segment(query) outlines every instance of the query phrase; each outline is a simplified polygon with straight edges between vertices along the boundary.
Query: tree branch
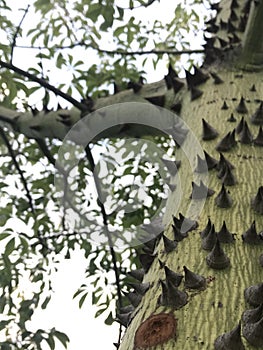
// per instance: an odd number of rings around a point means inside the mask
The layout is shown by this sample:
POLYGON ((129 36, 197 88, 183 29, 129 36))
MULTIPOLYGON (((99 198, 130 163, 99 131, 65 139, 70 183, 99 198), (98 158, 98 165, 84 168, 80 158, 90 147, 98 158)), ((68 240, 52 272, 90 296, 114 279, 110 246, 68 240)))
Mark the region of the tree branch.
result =
POLYGON ((77 108, 83 112, 88 110, 87 106, 84 104, 74 99, 74 98, 58 89, 52 85, 48 83, 45 79, 39 78, 34 75, 27 72, 17 67, 10 63, 5 62, 1 60, 0 61, 0 66, 4 67, 17 73, 20 75, 25 77, 37 83, 51 91, 57 95, 63 98, 69 102, 77 108))
POLYGON ((81 41, 74 44, 62 46, 58 45, 53 46, 53 47, 32 46, 20 45, 15 47, 26 49, 33 49, 37 50, 42 49, 46 49, 48 50, 55 49, 59 50, 70 49, 74 48, 78 46, 82 46, 86 48, 90 48, 99 52, 100 53, 104 53, 110 55, 120 55, 125 56, 142 55, 146 55, 153 54, 158 55, 165 54, 177 56, 185 54, 191 55, 190 54, 202 53, 206 52, 202 49, 190 50, 173 50, 167 49, 161 50, 151 49, 153 50, 127 51, 119 49, 114 50, 110 50, 98 48, 91 45, 89 45, 82 41, 81 41))
MULTIPOLYGON (((120 282, 119 273, 117 265, 116 253, 113 247, 113 243, 112 239, 111 234, 108 229, 108 216, 106 212, 104 204, 99 200, 98 199, 98 204, 101 210, 102 215, 103 219, 103 223, 106 229, 106 234, 109 246, 112 259, 113 267, 115 276, 118 299, 118 307, 122 307, 122 300, 120 282)), ((89 145, 87 145, 85 149, 86 155, 91 167, 91 170, 93 174, 94 178, 95 185, 98 195, 101 191, 99 181, 96 170, 95 165, 94 159, 89 145)))
POLYGON ((16 45, 16 41, 19 31, 24 20, 29 10, 30 6, 29 4, 26 9, 25 8, 24 13, 20 22, 18 26, 14 35, 11 47, 11 55, 10 62, 12 65, 13 57, 14 49, 16 45))
POLYGON ((33 214, 35 214, 34 206, 33 205, 33 201, 29 190, 27 184, 26 180, 22 171, 16 159, 16 156, 9 141, 3 128, 1 126, 0 128, 0 135, 2 138, 8 150, 14 165, 19 174, 27 196, 30 208, 33 214))

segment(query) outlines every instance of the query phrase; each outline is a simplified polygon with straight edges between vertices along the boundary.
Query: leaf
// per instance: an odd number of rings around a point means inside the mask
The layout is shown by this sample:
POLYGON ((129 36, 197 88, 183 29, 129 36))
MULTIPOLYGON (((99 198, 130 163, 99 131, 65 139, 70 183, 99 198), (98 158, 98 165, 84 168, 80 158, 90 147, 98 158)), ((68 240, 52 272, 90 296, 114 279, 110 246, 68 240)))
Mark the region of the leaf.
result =
POLYGON ((111 311, 105 320, 104 323, 107 325, 112 325, 114 321, 113 316, 111 311))
POLYGON ((3 320, 5 321, 0 321, 0 331, 6 328, 7 325, 9 324, 10 320, 3 320))
POLYGON ((83 287, 88 287, 84 284, 82 284, 82 286, 74 293, 73 298, 74 299, 80 294, 84 291, 83 287))
POLYGON ((97 20, 102 11, 102 5, 100 3, 97 3, 89 5, 88 12, 87 10, 86 16, 89 18, 95 23, 97 20))
POLYGON ((98 310, 95 314, 95 318, 99 317, 99 316, 107 310, 107 304, 106 307, 103 308, 98 310))
POLYGON ((55 337, 57 337, 58 340, 62 343, 65 348, 67 348, 67 343, 70 341, 67 335, 64 333, 58 331, 54 331, 54 333, 53 333, 55 337))
POLYGON ((49 346, 51 350, 54 350, 55 348, 55 342, 53 337, 54 336, 50 334, 48 338, 46 339, 45 339, 49 346))
POLYGON ((46 308, 51 299, 51 296, 47 296, 49 297, 46 297, 44 301, 41 305, 42 310, 43 309, 47 309, 46 308))
POLYGON ((8 237, 9 235, 10 237, 10 233, 1 233, 0 236, 0 241, 8 237))
POLYGON ((15 238, 13 237, 7 244, 5 248, 5 255, 9 256, 13 251, 15 247, 15 238))
POLYGON ((79 301, 79 308, 81 308, 82 307, 85 300, 88 294, 88 292, 87 292, 83 295, 82 296, 79 301))
POLYGON ((126 27, 124 26, 119 26, 121 27, 117 27, 114 31, 113 35, 116 37, 120 36, 123 32, 124 33, 126 27))

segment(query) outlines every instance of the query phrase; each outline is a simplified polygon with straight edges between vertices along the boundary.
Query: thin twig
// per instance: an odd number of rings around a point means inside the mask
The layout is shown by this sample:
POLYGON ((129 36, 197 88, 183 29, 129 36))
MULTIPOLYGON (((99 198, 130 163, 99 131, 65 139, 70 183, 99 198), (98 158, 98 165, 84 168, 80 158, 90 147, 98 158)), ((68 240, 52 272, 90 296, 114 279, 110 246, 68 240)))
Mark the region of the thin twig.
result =
POLYGON ((14 35, 11 47, 11 54, 10 63, 12 64, 13 59, 13 55, 14 49, 16 45, 16 41, 19 31, 26 16, 29 10, 30 6, 29 4, 26 9, 25 8, 24 13, 20 22, 18 26, 17 27, 16 31, 14 35))
POLYGON ((45 79, 39 78, 34 75, 27 72, 17 67, 12 64, 0 60, 0 66, 11 70, 17 73, 22 76, 26 77, 32 81, 37 82, 37 83, 51 91, 57 95, 60 96, 69 102, 77 108, 82 111, 87 111, 87 106, 84 104, 78 101, 69 95, 56 88, 56 87, 48 83, 45 79))
POLYGON ((0 134, 8 150, 14 165, 19 174, 27 196, 30 208, 33 214, 35 214, 34 206, 33 205, 33 201, 30 192, 28 188, 27 183, 22 170, 21 169, 16 159, 16 156, 9 141, 3 128, 1 126, 0 128, 0 134))
POLYGON ((150 0, 145 4, 141 4, 137 6, 133 7, 129 7, 125 8, 127 7, 123 7, 117 6, 120 8, 124 10, 132 10, 137 9, 142 7, 146 8, 153 4, 156 0, 150 0))
POLYGON ((29 49, 34 49, 36 50, 41 49, 45 49, 49 50, 54 49, 59 50, 70 49, 74 48, 78 46, 82 46, 86 48, 90 48, 99 52, 100 53, 104 53, 110 55, 120 55, 124 56, 143 55, 155 54, 156 55, 162 55, 164 54, 173 55, 177 56, 186 54, 189 55, 199 53, 204 53, 204 49, 186 50, 176 50, 168 49, 158 50, 154 49, 150 50, 128 51, 123 50, 119 49, 114 50, 110 50, 98 48, 91 45, 87 44, 83 41, 80 41, 74 44, 62 46, 60 45, 54 45, 53 47, 41 46, 33 46, 21 45, 17 46, 18 48, 29 49))
MULTIPOLYGON (((118 299, 118 306, 122 308, 122 300, 120 282, 119 271, 118 271, 116 254, 113 245, 111 234, 108 229, 108 216, 106 212, 104 204, 99 200, 98 199, 98 204, 101 210, 104 225, 106 230, 106 234, 110 249, 115 277, 118 299)), ((89 161, 94 178, 95 186, 98 194, 101 192, 99 180, 96 170, 94 159, 89 145, 87 145, 85 149, 88 161, 89 161)))

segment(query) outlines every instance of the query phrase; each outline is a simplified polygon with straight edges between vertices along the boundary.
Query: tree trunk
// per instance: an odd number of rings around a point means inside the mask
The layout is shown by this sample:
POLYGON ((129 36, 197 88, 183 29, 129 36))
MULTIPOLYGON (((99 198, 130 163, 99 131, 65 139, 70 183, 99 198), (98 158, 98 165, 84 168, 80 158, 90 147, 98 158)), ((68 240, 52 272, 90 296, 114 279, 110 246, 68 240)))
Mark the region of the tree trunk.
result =
MULTIPOLYGON (((185 216, 197 219, 198 227, 188 232, 188 236, 180 241, 175 249, 168 254, 162 239, 156 242, 151 266, 145 266, 144 282, 150 282, 150 287, 135 310, 131 314, 119 316, 129 320, 127 330, 119 347, 120 350, 153 349, 212 350, 216 338, 225 332, 229 332, 239 325, 244 310, 263 303, 263 290, 259 288, 257 301, 248 298, 250 289, 243 293, 246 288, 263 282, 262 235, 255 233, 263 229, 263 182, 262 178, 263 162, 263 137, 262 133, 263 115, 262 99, 263 93, 263 50, 262 45, 263 1, 223 0, 219 6, 214 5, 218 16, 209 22, 209 30, 216 36, 207 38, 204 68, 202 72, 196 69, 194 74, 187 73, 186 81, 175 78, 171 70, 164 80, 143 86, 139 91, 128 90, 94 102, 91 111, 114 103, 135 101, 153 103, 180 113, 180 116, 194 133, 205 151, 219 162, 221 151, 234 168, 221 158, 220 167, 211 167, 207 184, 215 193, 207 198, 201 211, 202 200, 190 198, 198 195, 198 189, 192 193, 193 174, 199 175, 189 164, 182 148, 176 150, 177 159, 182 161, 178 174, 172 179, 177 186, 169 198, 164 219, 165 235, 171 240, 175 239, 172 224, 176 226, 179 212, 185 216), (218 233, 224 221, 229 232, 234 234, 234 242, 219 244, 228 258, 223 256, 219 262, 210 253, 218 253, 219 246, 214 231, 210 230, 209 239, 201 238, 200 232, 207 226, 209 219, 218 233), (185 287, 186 268, 204 277, 196 288, 185 287), (165 276, 165 267, 185 276, 178 288, 174 286, 174 281, 165 276), (178 190, 184 193, 178 209, 178 190), (203 126, 206 120, 215 130, 207 130, 208 125, 203 126), (219 142, 229 133, 224 142, 219 142)), ((40 139, 46 137, 63 139, 67 132, 81 117, 81 113, 75 109, 36 114, 15 112, 0 107, 0 124, 8 125, 29 137, 40 139)), ((262 310, 258 322, 242 320, 241 330, 242 338, 238 337, 239 332, 218 338, 215 349, 254 349, 253 344, 259 348, 263 346, 262 310)), ((191 150, 187 136, 183 143, 191 150)), ((125 136, 129 129, 120 128, 125 136)), ((121 130, 115 130, 119 137, 121 130)), ((230 241, 233 235, 226 235, 230 241)), ((139 126, 137 133, 143 132, 139 126)))
MULTIPOLYGON (((262 9, 263 3, 246 2, 246 12, 251 4, 249 23, 241 47, 238 39, 244 35, 237 27, 241 29, 247 17, 240 1, 222 1, 222 9, 218 14, 216 22, 211 22, 211 31, 217 31, 217 38, 210 47, 211 38, 206 47, 206 63, 204 68, 214 75, 199 81, 200 71, 188 79, 188 86, 181 90, 181 117, 195 134, 205 151, 218 161, 220 157, 217 145, 227 133, 235 131, 235 143, 228 138, 225 148, 221 145, 225 157, 234 166, 234 170, 219 171, 214 168, 209 171, 208 187, 216 192, 207 199, 197 219, 198 227, 190 232, 186 238, 179 242, 177 247, 174 251, 167 253, 162 238, 153 252, 156 256, 143 281, 150 283, 150 287, 139 305, 130 317, 128 328, 119 349, 124 350, 147 349, 212 349, 216 338, 238 326, 243 312, 251 307, 244 296, 244 290, 250 286, 261 285, 255 306, 263 303, 263 280, 262 257, 262 236, 253 234, 251 241, 244 234, 255 222, 257 231, 263 229, 263 202, 262 179, 263 161, 262 134, 259 142, 253 142, 259 132, 259 125, 263 124, 262 102, 263 90, 263 73, 259 70, 262 66, 262 30, 255 32, 263 22, 262 9), (215 234, 211 233, 208 240, 201 238, 200 232, 204 230, 210 218, 216 232, 220 231, 224 221, 228 230, 235 234, 233 243, 220 243, 221 247, 230 260, 230 266, 223 260, 220 270, 207 265, 207 258, 215 242, 215 234), (183 266, 206 278, 206 286, 200 289, 188 289, 183 281, 177 289, 187 293, 187 304, 183 297, 182 305, 178 305, 180 296, 171 286, 165 274, 164 266, 186 277, 183 266), (203 118, 219 133, 213 130, 206 132, 203 138, 203 118), (222 187, 225 182, 226 198, 218 197, 222 187), (173 292, 175 300, 168 294, 173 292), (217 177, 223 172, 224 178, 217 177), (256 17, 258 22, 252 19, 256 17)), ((178 211, 192 218, 201 203, 200 199, 190 199, 194 170, 189 165, 183 150, 178 148, 176 155, 182 164, 174 180, 177 187, 168 200, 165 217, 165 234, 170 240, 174 239, 172 215, 178 218, 178 211), (179 190, 183 193, 178 210, 179 190), (180 177, 180 190, 177 184, 180 177)), ((242 321, 241 330, 242 338, 239 337, 239 326, 234 334, 221 337, 216 342, 215 349, 242 349, 241 341, 246 349, 263 348, 262 323, 262 312, 258 324, 254 323, 249 327, 246 320, 242 321)))

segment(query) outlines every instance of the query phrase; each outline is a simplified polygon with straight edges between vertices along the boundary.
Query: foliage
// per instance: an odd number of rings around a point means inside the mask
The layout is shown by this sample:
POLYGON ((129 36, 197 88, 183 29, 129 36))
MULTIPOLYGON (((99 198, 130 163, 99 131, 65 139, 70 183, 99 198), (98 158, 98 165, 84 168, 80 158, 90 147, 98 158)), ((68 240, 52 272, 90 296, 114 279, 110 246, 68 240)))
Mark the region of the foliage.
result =
MULTIPOLYGON (((80 287, 73 297, 78 298, 80 308, 85 301, 90 283, 93 285, 92 302, 98 306, 96 317, 107 311, 106 324, 112 324, 115 315, 110 306, 119 297, 118 292, 125 285, 127 268, 137 268, 139 248, 128 248, 123 234, 121 240, 122 248, 114 252, 120 281, 119 290, 113 284, 111 275, 113 263, 103 239, 104 227, 101 216, 101 208, 89 184, 93 183, 93 173, 86 155, 80 152, 75 155, 79 160, 73 182, 67 186, 69 191, 75 191, 75 211, 80 214, 78 218, 79 226, 71 226, 72 206, 67 197, 58 198, 54 185, 54 164, 47 159, 37 141, 3 129, 6 136, 1 138, 1 171, 0 175, 1 201, 0 224, 2 228, 0 236, 2 250, 0 261, 0 312, 4 315, 0 327, 5 339, 1 344, 1 349, 41 349, 45 341, 51 349, 55 348, 55 337, 66 347, 68 340, 66 335, 54 329, 47 331, 41 329, 31 332, 27 325, 37 307, 46 308, 53 293, 49 275, 56 270, 56 264, 63 258, 68 258, 77 246, 83 249, 87 262, 86 276, 88 281, 80 287), (21 289, 22 280, 30 280, 30 293, 21 289), (95 246, 90 238, 102 236, 102 244, 95 246), (89 218, 89 226, 81 224, 81 214, 89 218), (102 285, 110 287, 105 295, 102 285)), ((203 19, 199 16, 206 3, 195 1, 178 3, 170 20, 164 23, 158 19, 147 21, 143 20, 152 6, 156 6, 156 1, 134 0, 125 1, 99 0, 65 1, 37 0, 29 7, 24 6, 19 11, 20 19, 13 18, 14 4, 9 0, 0 0, 0 11, 1 59, 19 65, 21 52, 26 52, 26 67, 31 74, 47 80, 62 91, 79 99, 90 96, 94 98, 111 94, 113 81, 124 89, 130 80, 137 81, 141 76, 145 77, 145 69, 150 59, 156 68, 161 60, 180 64, 178 56, 167 55, 164 51, 190 49, 190 33, 202 29, 203 19), (146 50, 161 50, 161 54, 147 55, 139 63, 136 56, 146 50)), ((152 215, 159 203, 164 184, 160 179, 157 166, 144 160, 142 145, 138 143, 132 150, 120 140, 107 140, 92 146, 102 154, 97 166, 101 183, 106 185, 113 184, 107 193, 110 212, 108 216, 111 233, 123 232, 143 222, 152 215), (120 209, 126 205, 131 195, 137 202, 131 213, 124 215, 120 209), (124 150, 122 168, 117 168, 111 153, 124 150), (144 203, 138 192, 143 185, 147 193, 148 203, 144 203), (137 183, 132 186, 122 181, 126 175, 131 183, 137 183)), ((57 98, 44 87, 28 81, 22 76, 9 70, 1 69, 0 84, 0 101, 3 106, 26 111, 36 106, 40 109, 54 107, 59 103, 65 106, 69 104, 57 98)), ((150 137, 154 142, 173 158, 171 143, 159 137, 150 137)), ((60 142, 56 140, 46 140, 49 153, 56 159, 60 142)))

